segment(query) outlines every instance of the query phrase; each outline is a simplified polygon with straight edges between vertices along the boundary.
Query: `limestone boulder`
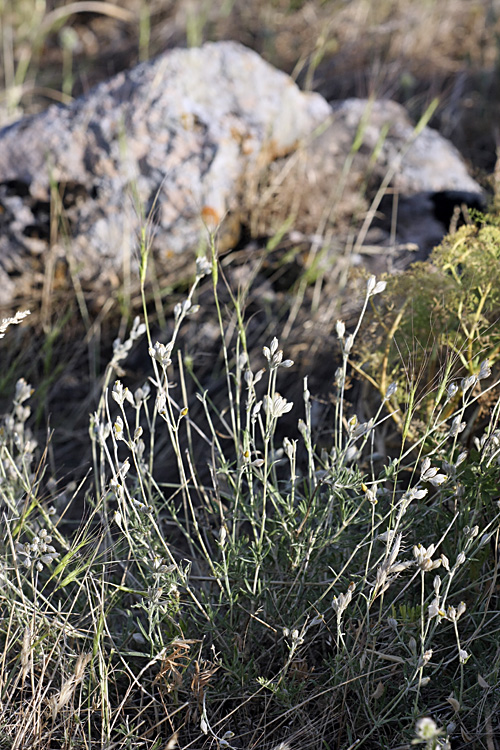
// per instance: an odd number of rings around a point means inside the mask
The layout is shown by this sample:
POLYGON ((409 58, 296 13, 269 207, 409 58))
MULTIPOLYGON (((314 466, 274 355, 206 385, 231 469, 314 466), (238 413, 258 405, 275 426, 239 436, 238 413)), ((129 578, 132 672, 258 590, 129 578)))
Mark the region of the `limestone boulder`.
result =
POLYGON ((220 42, 193 49, 176 49, 112 78, 68 106, 52 106, 42 114, 22 120, 0 131, 0 304, 6 304, 23 290, 21 280, 31 268, 34 275, 45 271, 35 259, 50 250, 60 260, 66 258, 83 282, 110 283, 117 280, 137 248, 137 238, 145 225, 159 274, 175 267, 175 258, 194 253, 204 229, 203 222, 215 225, 229 212, 237 211, 244 174, 290 152, 331 114, 329 106, 320 95, 301 92, 288 76, 266 64, 256 53, 236 43, 220 42))
POLYGON ((6 306, 38 287, 49 291, 60 276, 76 277, 83 288, 106 294, 136 267, 141 233, 149 247, 158 278, 167 276, 191 262, 206 233, 206 225, 213 227, 223 220, 227 248, 237 243, 239 223, 247 223, 254 235, 270 235, 286 222, 303 238, 334 237, 339 244, 339 226, 358 226, 354 257, 362 257, 367 245, 385 247, 395 233, 381 227, 374 236, 372 224, 383 204, 369 217, 370 202, 385 179, 388 193, 400 195, 402 207, 399 240, 426 248, 444 233, 443 221, 436 222, 434 195, 448 191, 480 197, 480 190, 455 148, 431 128, 424 128, 417 138, 404 108, 392 102, 371 102, 353 99, 331 106, 318 94, 301 92, 292 80, 240 44, 219 41, 194 49, 177 49, 116 76, 67 106, 53 106, 43 113, 20 121, 0 131, 0 305, 6 306))
POLYGON ((484 208, 482 189, 472 177, 458 150, 435 130, 427 126, 417 130, 402 105, 388 100, 350 99, 332 103, 331 117, 321 130, 303 144, 291 158, 271 163, 262 196, 273 194, 276 200, 261 199, 255 224, 257 233, 264 231, 271 212, 273 225, 278 228, 292 213, 296 217, 294 225, 297 235, 327 247, 330 241, 334 253, 341 253, 347 234, 351 237, 350 263, 363 263, 375 272, 399 269, 413 261, 425 258, 448 230, 455 211, 463 206, 484 208))
POLYGON ((463 160, 454 145, 431 127, 424 127, 418 133, 403 106, 391 100, 374 101, 359 99, 348 99, 332 106, 335 121, 342 123, 342 127, 351 133, 359 132, 362 145, 359 153, 362 161, 364 155, 378 153, 374 165, 377 174, 381 177, 389 170, 395 172, 390 184, 402 195, 409 196, 424 192, 460 191, 481 192, 477 182, 471 177, 463 160))

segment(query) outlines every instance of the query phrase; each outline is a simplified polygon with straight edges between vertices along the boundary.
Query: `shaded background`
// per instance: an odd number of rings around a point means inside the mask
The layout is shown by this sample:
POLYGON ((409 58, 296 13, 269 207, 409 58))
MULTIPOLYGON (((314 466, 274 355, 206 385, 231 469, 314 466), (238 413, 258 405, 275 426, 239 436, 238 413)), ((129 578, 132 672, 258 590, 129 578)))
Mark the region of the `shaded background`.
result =
POLYGON ((492 171, 495 158, 496 124, 499 120, 499 72, 500 2, 496 0, 263 0, 126 0, 122 2, 63 2, 56 0, 4 0, 0 5, 2 39, 0 125, 27 113, 39 111, 53 101, 66 101, 85 92, 96 83, 174 46, 195 46, 209 40, 236 39, 260 53, 266 60, 295 77, 301 86, 317 89, 329 100, 371 95, 403 102, 416 121, 434 97, 440 97, 440 105, 431 124, 452 140, 477 170, 492 171))

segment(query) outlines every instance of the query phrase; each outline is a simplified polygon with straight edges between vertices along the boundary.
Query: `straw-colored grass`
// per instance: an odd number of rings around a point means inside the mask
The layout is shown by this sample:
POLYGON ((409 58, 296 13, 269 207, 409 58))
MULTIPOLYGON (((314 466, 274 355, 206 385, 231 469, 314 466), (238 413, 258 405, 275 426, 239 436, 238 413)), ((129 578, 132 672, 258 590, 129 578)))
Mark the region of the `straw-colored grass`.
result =
MULTIPOLYGON (((22 312, 0 324, 5 367, 1 383, 13 399, 0 427, 0 748, 156 749, 165 748, 339 748, 498 748, 500 611, 498 598, 500 409, 497 393, 496 286, 487 289, 498 223, 495 211, 448 238, 431 262, 394 280, 370 277, 355 286, 357 319, 332 322, 337 342, 324 347, 332 391, 327 416, 287 346, 293 335, 282 337, 283 320, 268 315, 258 347, 251 291, 231 282, 227 260, 218 257, 217 234, 210 234, 192 278, 170 280, 176 299, 156 298, 145 229, 136 276, 138 298, 117 301, 118 315, 82 321, 82 339, 71 351, 71 367, 59 372, 58 363, 69 355, 63 312, 71 311, 74 337, 79 299, 42 317, 45 339, 30 338, 17 361, 9 353, 30 319, 22 312), (53 405, 80 390, 80 405, 91 412, 84 431, 63 423, 52 436, 53 405), (62 429, 69 454, 93 458, 83 475, 58 464, 57 431, 62 429), (115 323, 119 329, 107 366, 100 367, 95 340, 115 323), (196 333, 209 319, 218 343, 201 352, 196 333), (375 388, 350 390, 356 368, 375 388), (128 367, 132 357, 142 365, 142 381, 128 367), (50 413, 43 409, 50 389, 50 413)), ((429 101, 416 84, 425 73, 485 72, 497 59, 493 41, 497 6, 453 0, 442 2, 261 2, 187 3, 70 3, 65 11, 28 0, 0 5, 3 28, 3 122, 45 105, 48 98, 66 100, 110 69, 92 65, 86 45, 106 40, 145 59, 170 39, 195 42, 228 34, 254 44, 270 58, 312 80, 333 53, 341 66, 357 58, 367 87, 383 93, 415 91, 407 100, 422 115, 429 101)), ((296 284, 304 301, 324 313, 322 279, 307 277, 307 267, 296 284)), ((457 106, 450 89, 440 116, 457 106)), ((269 262, 273 240, 257 263, 269 262)))

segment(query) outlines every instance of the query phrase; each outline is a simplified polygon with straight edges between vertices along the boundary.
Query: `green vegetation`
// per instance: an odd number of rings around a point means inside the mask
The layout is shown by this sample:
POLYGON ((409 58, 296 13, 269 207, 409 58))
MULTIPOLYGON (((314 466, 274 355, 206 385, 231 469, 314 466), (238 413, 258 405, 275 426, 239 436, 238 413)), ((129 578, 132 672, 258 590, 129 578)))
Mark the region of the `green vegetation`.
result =
MULTIPOLYGON (((120 290, 97 316, 71 268, 75 297, 28 301, 45 334, 16 356, 15 338, 31 320, 22 312, 0 323, 3 357, 2 390, 11 390, 12 406, 0 419, 0 748, 47 750, 253 748, 265 750, 384 748, 492 748, 499 733, 499 521, 500 405, 499 396, 500 226, 497 208, 450 234, 428 260, 395 277, 365 280, 354 325, 336 324, 337 350, 330 346, 333 412, 328 436, 318 428, 318 401, 288 350, 293 335, 283 337, 270 302, 265 336, 256 348, 251 289, 232 288, 212 234, 192 279, 157 279, 147 252, 148 230, 145 226, 136 286, 120 290), (64 436, 73 453, 92 454, 92 465, 77 484, 67 466, 54 465, 54 405, 80 390, 80 408, 91 415, 85 432, 63 424, 64 436), (205 304, 220 339, 208 368, 221 375, 215 386, 198 372, 207 355, 182 334, 189 317, 196 324, 205 304), (146 350, 143 381, 138 384, 126 365, 142 345, 146 350), (115 319, 118 335, 104 371, 99 359, 115 319), (67 327, 79 316, 82 335, 68 354, 67 327), (363 380, 374 388, 355 395, 363 380)), ((463 144, 496 114, 486 92, 498 71, 494 13, 466 0, 364 2, 253 0, 249 18, 247 1, 46 3, 41 0, 0 1, 2 28, 2 123, 45 105, 48 99, 66 101, 110 71, 103 51, 124 52, 129 63, 160 51, 165 38, 193 43, 223 36, 253 41, 266 58, 305 77, 306 85, 332 52, 341 51, 335 74, 365 81, 369 91, 395 92, 419 118, 439 93, 438 123, 460 121, 463 144), (468 120, 448 90, 449 72, 462 66, 479 79, 465 90, 483 94, 468 120)), ((321 312, 326 272, 314 257, 299 270, 297 299, 321 312)), ((269 261, 280 237, 269 241, 264 257, 269 261)))
MULTIPOLYGON (((373 418, 364 423, 345 412, 345 384, 366 307, 386 305, 386 283, 369 277, 361 317, 354 333, 336 323, 342 361, 336 373, 336 410, 330 449, 316 452, 310 393, 305 379, 298 435, 277 440, 277 427, 283 415, 300 408, 278 393, 282 370, 293 368, 275 337, 263 349, 265 369, 258 369, 248 356, 243 315, 231 341, 225 335, 225 318, 218 300, 218 264, 213 236, 211 261, 199 258, 195 282, 185 301, 176 307, 173 333, 167 344, 152 341, 147 318, 135 320, 126 342, 116 341, 98 409, 91 418, 95 486, 85 499, 90 512, 73 533, 69 498, 58 498, 28 427, 31 387, 19 380, 12 412, 3 419, 1 448, 2 548, 2 727, 5 747, 212 747, 331 747, 334 740, 338 747, 407 747, 415 738, 430 747, 448 747, 448 734, 472 746, 489 734, 498 706, 497 685, 500 666, 497 644, 498 434, 499 401, 495 403, 487 426, 469 451, 459 440, 467 413, 481 401, 476 386, 491 382, 488 360, 462 384, 461 397, 454 406, 446 370, 435 388, 444 393, 426 426, 425 438, 436 438, 431 450, 426 439, 410 440, 413 411, 409 414, 398 454, 382 462, 373 451, 398 385, 391 382, 373 418), (177 337, 185 316, 196 313, 195 289, 206 274, 212 277, 227 379, 224 409, 219 410, 204 391, 198 394, 207 418, 203 430, 192 420, 185 394, 183 360, 177 337), (136 342, 146 334, 154 374, 134 393, 114 375, 136 342), (156 442, 167 437, 176 459, 167 485, 156 482, 156 442), (201 459, 203 444, 210 446, 210 480, 201 459)), ((495 228, 465 229, 445 241, 442 248, 471 247, 482 237, 482 252, 495 228)), ((147 253, 144 248, 140 273, 146 310, 147 253)), ((418 268, 407 273, 407 283, 420 278, 418 268)))
MULTIPOLYGON (((493 213, 485 216, 477 216, 477 223, 465 225, 447 237, 426 262, 416 263, 404 274, 390 278, 383 304, 373 312, 372 323, 365 337, 356 370, 372 382, 383 397, 392 380, 398 384, 399 400, 395 394, 391 401, 393 418, 402 430, 405 412, 409 413, 405 404, 412 404, 413 433, 424 430, 429 421, 438 411, 446 416, 458 407, 463 395, 462 379, 470 387, 481 388, 476 376, 486 355, 494 371, 500 355, 500 337, 498 327, 500 316, 500 229, 498 215, 493 213)), ((482 415, 498 394, 489 389, 489 398, 484 400, 485 408, 477 409, 476 418, 482 415)))

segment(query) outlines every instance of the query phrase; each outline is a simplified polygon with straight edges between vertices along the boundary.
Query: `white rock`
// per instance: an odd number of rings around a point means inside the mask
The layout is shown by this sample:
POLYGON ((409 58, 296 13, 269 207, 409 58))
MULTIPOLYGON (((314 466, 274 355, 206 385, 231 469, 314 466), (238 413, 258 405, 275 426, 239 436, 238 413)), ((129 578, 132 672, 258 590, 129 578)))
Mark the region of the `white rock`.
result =
POLYGON ((164 274, 169 256, 193 253, 204 231, 202 216, 217 222, 228 212, 238 208, 240 184, 248 170, 292 151, 296 144, 329 116, 330 108, 320 95, 301 92, 288 76, 267 64, 255 53, 236 43, 223 42, 192 49, 177 49, 111 79, 65 108, 53 106, 40 115, 22 120, 0 132, 0 202, 4 209, 0 247, 5 283, 0 284, 0 301, 5 302, 16 292, 16 284, 7 274, 26 266, 33 251, 39 252, 40 238, 47 240, 51 183, 60 186, 66 220, 71 232, 70 249, 83 281, 114 276, 124 263, 124 249, 149 215, 151 234, 159 271, 164 274), (21 193, 25 221, 14 223, 14 210, 21 193))
MULTIPOLYGON (((138 237, 145 226, 157 275, 162 277, 191 262, 205 231, 204 221, 215 225, 228 214, 249 222, 256 233, 273 234, 292 214, 294 230, 312 238, 332 227, 332 236, 341 237, 337 227, 364 218, 371 195, 390 170, 392 177, 390 186, 405 197, 418 196, 418 243, 427 252, 431 234, 422 234, 422 227, 431 227, 432 241, 439 240, 440 222, 431 221, 432 196, 436 191, 455 190, 481 194, 457 150, 436 132, 426 127, 417 139, 405 110, 397 103, 350 99, 331 108, 320 95, 301 92, 290 78, 241 45, 221 41, 193 49, 176 49, 111 79, 65 108, 53 106, 43 113, 0 130, 0 304, 9 304, 15 296, 26 295, 31 284, 42 284, 49 252, 70 266, 86 290, 98 291, 114 289, 130 263, 137 268, 138 237), (360 122, 364 122, 361 147, 351 150, 360 122), (53 200, 54 189, 60 192, 62 209, 53 200), (53 230, 59 212, 61 220, 56 237, 53 230)), ((407 227, 400 241, 413 242, 413 229, 407 227)), ((353 249, 362 258, 362 240, 353 249)))

